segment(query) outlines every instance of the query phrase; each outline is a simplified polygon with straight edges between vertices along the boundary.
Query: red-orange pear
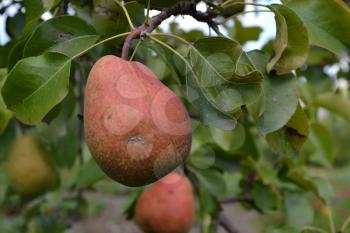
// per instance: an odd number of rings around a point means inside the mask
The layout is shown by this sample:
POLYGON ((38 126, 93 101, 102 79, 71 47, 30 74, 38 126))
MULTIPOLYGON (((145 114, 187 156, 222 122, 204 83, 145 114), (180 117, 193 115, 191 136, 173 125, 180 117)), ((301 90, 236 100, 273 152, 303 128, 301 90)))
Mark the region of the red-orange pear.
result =
POLYGON ((143 192, 136 203, 135 210, 135 221, 143 231, 145 233, 187 233, 191 228, 195 213, 195 202, 192 189, 192 186, 190 182, 187 178, 176 173, 172 173, 158 181, 151 187, 143 192))
POLYGON ((103 170, 113 179, 125 185, 132 186, 141 186, 154 182, 172 171, 185 161, 190 151, 192 134, 191 123, 188 113, 179 98, 168 88, 160 82, 153 72, 142 64, 137 62, 129 62, 115 56, 108 55, 99 59, 90 72, 86 89, 84 109, 84 126, 87 143, 94 158, 103 170))

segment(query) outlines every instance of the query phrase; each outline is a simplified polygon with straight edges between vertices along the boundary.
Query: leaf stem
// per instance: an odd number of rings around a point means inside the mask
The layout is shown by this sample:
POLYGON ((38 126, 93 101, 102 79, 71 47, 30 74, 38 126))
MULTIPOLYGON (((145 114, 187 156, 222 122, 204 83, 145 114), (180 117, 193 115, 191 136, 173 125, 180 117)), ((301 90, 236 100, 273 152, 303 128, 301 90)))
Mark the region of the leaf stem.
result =
POLYGON ((129 60, 130 61, 132 61, 134 58, 138 49, 141 44, 141 40, 139 40, 135 47, 133 52, 129 60))
POLYGON ((334 220, 333 217, 332 208, 329 206, 327 206, 328 209, 327 214, 329 222, 329 226, 331 231, 331 233, 336 233, 334 220))
POLYGON ((149 19, 150 10, 151 4, 151 0, 148 0, 147 9, 147 11, 145 21, 144 23, 147 23, 149 19))
MULTIPOLYGON (((190 47, 206 64, 207 65, 214 71, 216 75, 226 81, 229 81, 218 72, 217 69, 214 68, 211 63, 209 63, 205 57, 204 57, 200 51, 198 51, 196 47, 195 47, 189 42, 182 38, 178 36, 173 34, 161 33, 152 33, 152 36, 164 36, 171 37, 180 41, 184 43, 190 47)), ((192 70, 192 66, 188 66, 191 68, 192 70)))
POLYGON ((81 56, 93 48, 104 43, 112 40, 117 38, 126 36, 130 33, 128 32, 124 32, 126 33, 123 33, 116 35, 110 37, 100 41, 89 47, 72 57, 71 60, 73 60, 81 56))
POLYGON ((349 226, 350 222, 350 216, 349 216, 341 227, 339 233, 344 233, 348 226, 349 226))
POLYGON ((270 10, 252 10, 250 11, 246 11, 240 12, 232 16, 238 17, 237 16, 246 14, 251 13, 274 13, 270 10))
POLYGON ((302 232, 302 233, 306 231, 310 231, 320 233, 327 233, 326 231, 319 228, 314 227, 310 226, 306 226, 308 227, 304 227, 301 232, 302 232))
POLYGON ((157 38, 154 37, 154 34, 150 35, 149 34, 149 38, 154 41, 160 44, 170 50, 176 55, 191 69, 192 69, 191 65, 180 53, 170 46, 162 41, 157 39, 157 38))
POLYGON ((135 26, 133 24, 129 14, 127 10, 124 5, 117 0, 115 0, 116 4, 118 4, 122 9, 126 17, 128 22, 131 29, 131 30, 135 30, 135 26))
POLYGON ((255 6, 268 7, 267 5, 255 3, 248 3, 243 1, 241 2, 236 2, 236 0, 229 0, 227 1, 221 5, 227 7, 237 5, 251 5, 255 6))

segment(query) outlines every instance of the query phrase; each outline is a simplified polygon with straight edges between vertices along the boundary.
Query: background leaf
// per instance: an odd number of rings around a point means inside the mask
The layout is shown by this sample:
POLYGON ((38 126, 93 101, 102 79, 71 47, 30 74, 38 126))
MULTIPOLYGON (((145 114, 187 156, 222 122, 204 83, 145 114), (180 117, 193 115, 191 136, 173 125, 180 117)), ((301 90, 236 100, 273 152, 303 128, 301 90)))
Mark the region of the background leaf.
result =
POLYGON ((79 188, 90 188, 97 182, 105 178, 107 178, 106 177, 105 173, 101 170, 94 160, 90 159, 89 161, 85 162, 83 166, 80 170, 78 175, 77 186, 79 188))
MULTIPOLYGON (((1 95, 0 96, 0 135, 3 133, 12 116, 12 115, 11 111, 8 110, 6 105, 1 95)), ((7 73, 7 69, 0 69, 0 92, 6 79, 7 73)))
POLYGON ((302 0, 282 0, 283 3, 294 10, 303 20, 307 27, 310 38, 312 43, 329 50, 336 54, 341 55, 348 52, 350 48, 350 32, 347 26, 350 22, 350 9, 345 3, 339 0, 320 0, 316 1, 302 0))
POLYGON ((59 0, 23 0, 26 11, 25 13, 26 25, 24 31, 25 34, 30 32, 40 18, 43 13, 49 10, 59 3, 61 1, 59 0))
POLYGON ((274 47, 274 56, 268 64, 267 67, 267 71, 270 72, 273 70, 279 75, 288 73, 304 64, 308 56, 309 44, 308 36, 307 31, 302 20, 293 11, 286 7, 281 5, 273 4, 268 7, 276 14, 277 38, 274 47))
POLYGON ((288 193, 286 197, 285 198, 284 205, 284 209, 286 216, 287 223, 291 226, 300 229, 306 226, 308 226, 312 224, 314 216, 314 212, 311 204, 307 196, 307 195, 300 193, 288 193))
POLYGON ((316 106, 324 108, 338 115, 346 120, 350 123, 350 99, 340 94, 330 93, 326 93, 319 95, 314 99, 313 104, 316 106))

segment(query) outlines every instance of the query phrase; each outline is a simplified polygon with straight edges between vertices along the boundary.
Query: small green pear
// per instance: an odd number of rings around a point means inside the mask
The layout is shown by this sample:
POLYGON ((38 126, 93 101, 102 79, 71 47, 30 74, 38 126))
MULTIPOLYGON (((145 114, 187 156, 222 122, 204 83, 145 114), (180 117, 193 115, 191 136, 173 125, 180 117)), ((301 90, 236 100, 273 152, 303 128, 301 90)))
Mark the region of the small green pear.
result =
POLYGON ((9 178, 11 187, 17 192, 23 196, 34 196, 43 192, 49 188, 54 183, 56 176, 53 166, 49 162, 46 151, 42 147, 37 139, 31 135, 26 135, 17 139, 13 144, 10 150, 10 153, 6 164, 6 168, 9 178))

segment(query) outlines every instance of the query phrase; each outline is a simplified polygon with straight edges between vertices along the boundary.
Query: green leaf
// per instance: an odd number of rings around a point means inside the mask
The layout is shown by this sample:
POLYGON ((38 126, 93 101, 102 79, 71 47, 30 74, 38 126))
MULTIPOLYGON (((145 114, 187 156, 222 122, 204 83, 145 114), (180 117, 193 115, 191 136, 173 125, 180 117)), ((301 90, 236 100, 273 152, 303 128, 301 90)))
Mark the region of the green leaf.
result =
POLYGON ((137 190, 133 192, 132 192, 129 198, 124 211, 124 214, 127 220, 130 220, 134 218, 135 211, 135 207, 139 198, 142 193, 142 189, 138 190, 137 190))
POLYGON ((261 179, 264 185, 277 185, 278 183, 278 173, 274 167, 272 165, 260 162, 259 163, 255 163, 255 161, 250 161, 254 163, 253 164, 254 168, 261 179))
POLYGON ((18 38, 22 35, 22 31, 25 25, 25 17, 23 13, 19 11, 17 14, 12 17, 7 17, 6 22, 6 32, 10 37, 14 38, 18 38))
POLYGON ((258 40, 262 31, 262 28, 254 26, 252 27, 244 27, 241 22, 241 21, 236 18, 234 18, 234 25, 232 35, 232 37, 236 40, 241 44, 245 44, 246 42, 254 40, 258 40))
POLYGON ((90 161, 85 162, 83 166, 80 170, 78 175, 77 186, 79 188, 91 188, 94 184, 103 179, 107 177, 106 176, 105 174, 99 167, 93 159, 88 160, 90 161))
MULTIPOLYGON (((2 204, 3 205, 6 200, 6 196, 8 189, 8 178, 6 170, 2 167, 0 167, 0 204, 2 204)), ((1 230, 1 226, 0 228, 1 230)))
POLYGON ((281 228, 272 230, 272 232, 270 233, 300 233, 300 230, 293 228, 295 227, 288 226, 284 226, 281 228))
MULTIPOLYGON (((103 0, 94 0, 94 11, 92 16, 93 18, 93 24, 99 34, 103 36, 109 36, 118 34, 124 32, 129 29, 129 25, 127 19, 123 10, 120 5, 115 2, 117 1, 103 0)), ((127 5, 134 5, 138 3, 127 3, 127 5)))
POLYGON ((226 184, 223 177, 217 174, 216 171, 207 169, 208 170, 199 170, 190 168, 191 170, 196 176, 198 180, 199 193, 198 193, 200 217, 200 232, 207 233, 215 233, 215 224, 218 214, 221 210, 221 206, 217 198, 219 194, 223 195, 226 189, 226 184))
POLYGON ((210 195, 205 189, 200 187, 199 204, 200 202, 200 224, 199 222, 200 228, 200 232, 203 233, 215 233, 215 225, 217 217, 218 214, 221 209, 220 203, 219 202, 215 197, 215 196, 210 195))
POLYGON ((260 51, 250 51, 247 55, 255 68, 259 70, 265 77, 264 82, 265 106, 265 111, 262 116, 258 119, 257 124, 258 129, 261 133, 266 134, 277 130, 285 126, 295 112, 298 104, 298 95, 296 87, 296 81, 294 77, 290 74, 282 77, 277 77, 273 75, 269 75, 266 73, 265 66, 268 60, 268 56, 264 53, 260 51))
POLYGON ((319 0, 315 1, 303 0, 282 0, 283 3, 295 11, 302 19, 306 25, 312 43, 321 47, 325 48, 334 53, 341 56, 349 52, 350 46, 350 32, 347 27, 350 23, 350 9, 345 3, 339 0, 319 0))
POLYGON ((74 161, 77 156, 78 147, 77 136, 72 130, 68 129, 68 132, 63 137, 59 137, 55 143, 51 146, 51 155, 53 158, 54 162, 56 166, 67 167, 69 168, 73 165, 74 161))
MULTIPOLYGON (((12 116, 12 115, 11 111, 8 110, 6 104, 5 104, 2 96, 0 94, 0 135, 3 133, 7 126, 12 116)), ((0 92, 6 79, 7 71, 7 69, 0 69, 0 92)))
POLYGON ((309 125, 307 117, 299 104, 296 111, 292 117, 288 122, 285 127, 277 131, 270 133, 266 136, 267 141, 272 150, 276 153, 284 155, 297 155, 303 145, 307 139, 309 134, 309 125))
POLYGON ((61 54, 49 52, 37 57, 31 57, 23 59, 17 63, 8 75, 7 79, 2 89, 2 94, 5 102, 9 109, 13 111, 16 118, 27 124, 36 124, 57 104, 62 101, 68 92, 70 68, 70 64, 71 62, 69 58, 61 54))
POLYGON ((255 159, 258 159, 260 155, 260 152, 258 146, 258 142, 255 137, 255 132, 253 135, 253 133, 250 128, 251 127, 245 126, 245 141, 243 145, 239 148, 238 153, 242 154, 243 156, 248 157, 255 159))
POLYGON ((309 199, 308 196, 302 193, 290 192, 292 193, 286 193, 286 195, 284 201, 284 211, 286 218, 288 224, 300 230, 301 229, 306 226, 310 226, 313 222, 314 216, 314 212, 312 204, 309 199))
POLYGON ((234 130, 224 130, 212 127, 210 128, 210 132, 214 143, 215 143, 221 147, 222 149, 227 151, 231 150, 235 150, 242 146, 244 144, 245 138, 245 131, 243 126, 239 123, 238 122, 234 130))
POLYGON ((189 157, 189 161, 190 165, 199 169, 206 169, 214 165, 216 160, 215 153, 212 148, 208 145, 204 144, 198 140, 194 140, 193 143, 194 147, 197 147, 192 149, 191 156, 189 157))
POLYGON ((270 187, 262 184, 260 183, 256 183, 252 191, 252 195, 254 199, 257 206, 260 209, 264 212, 266 212, 272 209, 275 209, 278 205, 278 197, 276 193, 272 191, 270 187))
POLYGON ((316 106, 324 108, 333 113, 343 118, 350 123, 350 99, 340 94, 332 93, 326 93, 319 95, 314 99, 313 104, 316 106))
POLYGON ((154 51, 164 60, 168 67, 171 71, 173 76, 175 77, 185 85, 186 85, 186 90, 185 92, 189 101, 198 112, 200 116, 201 121, 206 125, 210 125, 221 129, 230 130, 235 128, 236 123, 236 119, 220 111, 209 101, 203 89, 199 85, 197 81, 199 78, 188 65, 187 65, 170 50, 166 48, 161 47, 156 44, 152 44, 151 46, 154 51))
POLYGON ((221 173, 216 170, 212 169, 206 169, 204 170, 191 167, 191 171, 193 171, 200 182, 210 194, 216 196, 224 194, 226 190, 226 184, 223 178, 221 173))
POLYGON ((243 12, 245 7, 244 4, 234 4, 237 3, 241 3, 244 1, 240 0, 236 0, 230 1, 225 0, 222 4, 216 7, 216 8, 220 13, 220 14, 226 18, 228 18, 238 13, 243 12))
POLYGON ((290 120, 288 121, 287 125, 286 125, 290 132, 292 129, 294 132, 295 133, 291 132, 295 135, 298 135, 303 138, 306 138, 309 134, 309 125, 307 117, 299 103, 298 106, 294 114, 290 120))
POLYGON ((194 47, 190 48, 189 56, 190 62, 193 67, 193 71, 196 75, 196 80, 200 88, 202 89, 210 103, 220 110, 222 112, 233 116, 239 110, 241 106, 249 104, 256 101, 262 94, 262 85, 261 85, 263 78, 260 72, 255 69, 250 65, 239 61, 240 58, 243 53, 242 49, 238 43, 229 39, 221 37, 212 37, 210 38, 200 39, 194 43, 194 47))
POLYGON ((310 142, 312 143, 316 150, 314 154, 313 155, 313 159, 322 164, 326 165, 330 165, 333 161, 334 156, 333 155, 333 147, 332 138, 330 133, 326 127, 319 123, 312 123, 311 126, 310 142))
POLYGON ((12 69, 19 60, 22 59, 23 55, 24 46, 25 46, 27 39, 28 38, 24 38, 19 41, 14 45, 9 54, 7 60, 7 66, 9 71, 13 70, 12 69))
POLYGON ((315 46, 312 46, 309 51, 308 59, 307 60, 306 64, 310 66, 315 66, 322 67, 330 63, 335 63, 336 61, 336 57, 334 54, 323 48, 315 46))
POLYGON ((14 121, 11 121, 8 126, 0 136, 0 163, 7 160, 8 154, 9 156, 9 151, 12 144, 16 138, 16 129, 14 121))
POLYGON ((316 187, 318 192, 318 196, 322 199, 324 203, 329 204, 330 204, 330 202, 334 196, 334 188, 332 184, 329 179, 323 178, 313 178, 312 180, 314 183, 316 187))
POLYGON ((220 111, 210 102, 205 94, 196 81, 197 78, 193 72, 188 71, 188 79, 186 89, 186 93, 188 98, 193 106, 198 112, 203 123, 203 124, 208 125, 219 128, 225 130, 231 130, 235 128, 236 124, 236 119, 225 114, 220 111))
POLYGON ((299 166, 294 164, 294 166, 290 167, 289 167, 287 172, 286 177, 288 180, 302 189, 306 191, 310 191, 317 195, 318 195, 318 191, 316 186, 314 182, 310 178, 305 175, 305 171, 299 166))
POLYGON ((275 13, 276 17, 277 36, 274 47, 274 56, 267 65, 267 71, 270 72, 274 70, 279 75, 286 74, 299 67, 304 64, 308 56, 309 45, 309 41, 306 27, 305 27, 303 22, 296 13, 287 7, 277 4, 273 4, 268 7, 275 13))
POLYGON ((39 55, 46 51, 51 51, 60 53, 64 54, 69 57, 72 57, 95 43, 97 41, 98 37, 93 27, 88 24, 83 20, 77 17, 73 16, 59 16, 61 17, 56 17, 42 23, 41 23, 33 33, 27 42, 24 49, 24 57, 35 56, 39 55))
POLYGON ((61 0, 25 0, 23 1, 26 12, 25 10, 25 13, 26 25, 24 29, 24 34, 29 33, 30 33, 33 28, 43 13, 49 10, 57 5, 60 1, 61 0))

